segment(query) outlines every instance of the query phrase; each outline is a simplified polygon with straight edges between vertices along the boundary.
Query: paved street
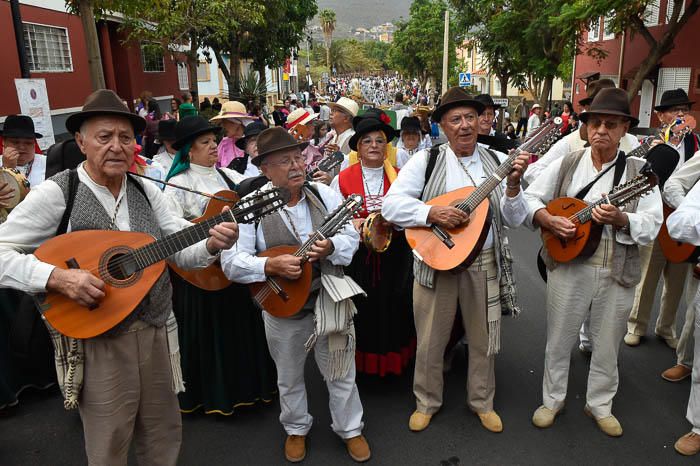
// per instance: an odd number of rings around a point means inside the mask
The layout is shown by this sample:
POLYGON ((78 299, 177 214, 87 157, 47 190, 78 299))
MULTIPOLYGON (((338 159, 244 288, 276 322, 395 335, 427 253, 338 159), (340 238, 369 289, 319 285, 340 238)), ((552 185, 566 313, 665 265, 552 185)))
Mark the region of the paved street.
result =
MULTIPOLYGON (((626 431, 620 439, 607 438, 583 412, 588 359, 576 349, 573 353, 567 408, 552 428, 542 431, 531 425, 530 417, 540 403, 545 334, 544 285, 536 272, 535 257, 540 242, 535 234, 522 230, 512 235, 515 250, 516 270, 523 313, 518 320, 504 320, 503 349, 497 361, 497 384, 496 407, 504 422, 503 434, 493 434, 484 430, 465 404, 465 358, 460 353, 447 377, 444 407, 427 430, 419 434, 411 433, 406 426, 414 405, 411 390, 412 371, 400 378, 358 381, 365 410, 366 434, 374 453, 370 465, 519 464, 697 464, 698 458, 683 458, 672 449, 675 440, 690 429, 685 417, 690 381, 675 385, 661 380, 659 373, 674 362, 674 355, 661 341, 648 337, 640 348, 632 349, 623 345, 620 361, 621 385, 613 410, 626 431)), ((185 416, 183 447, 180 458, 183 465, 235 464, 268 465, 284 464, 283 449, 284 433, 277 420, 279 409, 276 401, 270 405, 244 410, 228 418, 200 415, 185 416)), ((16 415, 0 420, 0 465, 72 465, 85 463, 78 413, 64 413, 59 395, 24 397, 16 415)), ((326 390, 316 368, 310 363, 307 377, 311 411, 316 420, 309 439, 306 465, 334 465, 351 464, 342 444, 330 429, 326 390)))

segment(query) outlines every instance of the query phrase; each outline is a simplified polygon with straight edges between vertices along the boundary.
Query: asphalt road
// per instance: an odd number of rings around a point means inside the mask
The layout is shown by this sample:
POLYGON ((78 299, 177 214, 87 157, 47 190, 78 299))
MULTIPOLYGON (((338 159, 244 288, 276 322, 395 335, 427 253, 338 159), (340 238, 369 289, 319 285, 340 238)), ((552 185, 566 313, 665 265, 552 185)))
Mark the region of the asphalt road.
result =
MULTIPOLYGON (((518 284, 523 312, 518 319, 506 318, 503 323, 503 348, 496 365, 497 389, 495 405, 503 420, 505 429, 500 435, 487 432, 465 405, 466 365, 464 355, 459 353, 446 380, 444 405, 426 431, 416 434, 408 430, 407 423, 414 406, 411 390, 412 369, 402 377, 383 380, 358 379, 358 384, 365 411, 365 432, 374 455, 370 465, 542 464, 620 465, 627 464, 698 464, 699 458, 682 458, 672 447, 676 439, 690 429, 685 415, 690 385, 688 380, 676 385, 663 381, 658 374, 675 361, 673 352, 653 337, 647 337, 639 348, 623 347, 620 358, 620 389, 615 399, 614 412, 623 425, 624 436, 616 439, 605 436, 583 412, 588 359, 576 349, 572 350, 572 362, 566 410, 557 419, 553 428, 538 430, 530 422, 533 411, 540 405, 545 335, 544 286, 536 271, 535 256, 540 241, 534 233, 520 229, 512 235, 518 284)), ((284 433, 278 421, 279 407, 276 401, 268 405, 241 410, 230 417, 197 414, 184 417, 184 439, 180 459, 181 465, 285 465, 283 453, 284 433)), ((85 463, 80 422, 77 413, 64 411, 58 393, 47 395, 30 394, 23 397, 17 414, 0 420, 0 465, 77 465, 85 463)), ((325 386, 310 357, 307 369, 307 387, 315 423, 309 438, 306 465, 337 465, 352 464, 341 442, 331 431, 325 386)))

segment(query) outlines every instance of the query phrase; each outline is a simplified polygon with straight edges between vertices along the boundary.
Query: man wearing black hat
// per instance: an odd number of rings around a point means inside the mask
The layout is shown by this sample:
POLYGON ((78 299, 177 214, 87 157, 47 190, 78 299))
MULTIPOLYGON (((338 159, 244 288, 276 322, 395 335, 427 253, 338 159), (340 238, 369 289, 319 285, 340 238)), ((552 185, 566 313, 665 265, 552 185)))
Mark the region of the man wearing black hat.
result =
MULTIPOLYGON (((592 352, 586 397, 585 412, 596 420, 598 427, 609 436, 622 436, 622 426, 612 413, 612 403, 618 387, 618 350, 625 331, 625 320, 634 296, 634 288, 640 279, 638 245, 648 244, 656 237, 663 219, 658 188, 654 188, 648 195, 627 204, 623 210, 608 203, 599 204, 592 212, 592 220, 603 225, 602 238, 595 253, 587 259, 579 258, 567 263, 556 262, 544 247, 541 254, 548 270, 547 293, 547 342, 545 356, 543 386, 543 404, 534 412, 532 423, 539 428, 549 428, 565 404, 571 351, 581 325, 589 316, 592 341, 592 352)), ((581 118, 587 124, 590 147, 573 152, 549 165, 524 193, 528 203, 526 223, 530 228, 543 228, 562 240, 573 238, 577 231, 576 225, 568 218, 551 215, 546 208, 549 201, 560 197, 576 197, 590 203, 599 201, 602 193, 610 192, 613 187, 636 176, 645 161, 634 157, 626 158, 619 150, 619 142, 630 127, 639 121, 630 114, 628 98, 624 90, 609 88, 600 91, 581 118)), ((514 209, 505 209, 506 213, 514 213, 514 209)))
MULTIPOLYGON (((686 279, 691 269, 690 263, 668 263, 657 240, 640 250, 641 255, 642 279, 638 287, 628 321, 628 332, 624 340, 628 346, 638 346, 647 332, 659 280, 663 275, 663 288, 659 314, 653 331, 671 348, 676 349, 678 345, 676 330, 676 313, 682 297, 686 279)), ((670 129, 673 124, 684 119, 695 102, 691 101, 683 89, 664 91, 659 105, 655 107, 657 115, 663 126, 661 144, 666 139, 669 146, 674 148, 680 154, 676 169, 680 169, 699 149, 698 136, 691 132, 680 138, 673 136, 670 129)), ((690 371, 682 371, 675 376, 671 374, 670 379, 685 378, 690 371)))
POLYGON ((160 120, 158 124, 158 139, 162 144, 157 153, 154 155, 153 160, 161 165, 164 170, 164 175, 167 175, 172 165, 177 150, 173 146, 174 141, 176 140, 175 129, 177 122, 174 118, 167 120, 160 120))
POLYGON ((44 181, 46 165, 46 158, 43 154, 35 154, 36 140, 42 138, 41 134, 35 132, 33 120, 29 116, 21 115, 10 115, 5 120, 3 129, 0 133, 2 137, 2 162, 0 166, 8 168, 14 168, 27 178, 32 188, 44 181))
POLYGON ((496 116, 497 109, 503 108, 500 104, 496 104, 491 96, 487 94, 480 94, 475 97, 476 100, 484 104, 484 111, 479 117, 479 130, 478 143, 502 153, 506 153, 511 149, 515 147, 515 142, 509 139, 504 133, 496 131, 493 126, 496 116))
MULTIPOLYGON (((114 92, 100 89, 89 95, 81 112, 71 115, 66 122, 67 130, 74 135, 87 160, 75 170, 63 171, 36 187, 0 227, 0 269, 11 272, 0 276, 0 286, 15 288, 28 293, 58 292, 86 307, 97 305, 104 296, 102 280, 88 270, 62 269, 38 260, 31 252, 47 239, 70 230, 107 230, 140 231, 158 238, 181 230, 192 224, 171 214, 163 194, 155 185, 126 176, 134 160, 135 136, 144 129, 146 120, 130 112, 114 92)), ((81 341, 66 337, 49 328, 55 345, 57 376, 65 398, 64 405, 67 409, 79 408, 84 430, 85 446, 89 464, 126 464, 131 441, 134 440, 136 456, 141 464, 175 465, 178 457, 181 440, 181 420, 176 392, 182 390, 176 339, 177 332, 172 310, 170 281, 166 270, 139 306, 123 321, 103 335, 81 341)), ((212 263, 222 249, 231 248, 237 237, 237 224, 225 222, 210 229, 211 237, 171 257, 183 268, 203 267, 212 263)))
MULTIPOLYGON (((468 269, 460 272, 434 270, 418 258, 414 259, 414 317, 418 339, 413 388, 416 399, 416 408, 409 421, 409 428, 416 433, 427 428, 434 414, 441 408, 443 397, 443 355, 449 339, 458 306, 469 343, 469 358, 467 380, 467 402, 470 409, 477 414, 484 428, 492 432, 501 432, 504 426, 493 405, 495 390, 495 356, 500 350, 500 321, 503 301, 506 312, 518 312, 510 260, 511 255, 501 215, 501 203, 506 196, 515 196, 514 208, 524 212, 526 208, 520 189, 520 179, 527 163, 527 155, 517 158, 507 179, 489 194, 490 205, 493 210, 493 222, 479 256, 468 269)), ((468 221, 469 217, 464 211, 454 207, 426 205, 426 201, 445 193, 467 186, 479 186, 493 174, 506 158, 477 145, 478 116, 485 106, 457 86, 447 91, 432 116, 433 121, 439 122, 448 139, 448 143, 414 155, 403 168, 384 199, 382 213, 386 220, 403 228, 435 226, 451 229, 468 221)))
MULTIPOLYGON (((314 268, 312 292, 302 310, 291 318, 279 318, 262 311, 269 350, 277 368, 281 411, 280 420, 286 432, 285 457, 289 462, 301 462, 306 454, 306 437, 312 427, 313 417, 309 414, 304 379, 304 368, 308 350, 313 347, 317 365, 327 384, 333 431, 345 441, 349 455, 357 462, 370 459, 370 449, 363 435, 363 410, 355 380, 355 346, 353 317, 356 309, 350 297, 364 292, 356 283, 344 275, 342 267, 350 264, 359 244, 359 234, 348 224, 330 238, 316 241, 308 254, 314 268)), ((324 216, 342 203, 341 195, 322 183, 306 183, 306 168, 302 151, 309 142, 300 143, 282 128, 276 127, 261 132, 257 140, 258 155, 253 160, 272 185, 289 189, 291 198, 283 209, 264 218, 256 225, 240 225, 241 236, 236 248, 222 253, 221 264, 225 274, 232 280, 241 283, 265 282, 267 277, 279 276, 291 280, 299 279, 302 272, 301 258, 289 254, 266 258, 257 255, 269 248, 281 245, 301 245, 323 224, 324 216)))

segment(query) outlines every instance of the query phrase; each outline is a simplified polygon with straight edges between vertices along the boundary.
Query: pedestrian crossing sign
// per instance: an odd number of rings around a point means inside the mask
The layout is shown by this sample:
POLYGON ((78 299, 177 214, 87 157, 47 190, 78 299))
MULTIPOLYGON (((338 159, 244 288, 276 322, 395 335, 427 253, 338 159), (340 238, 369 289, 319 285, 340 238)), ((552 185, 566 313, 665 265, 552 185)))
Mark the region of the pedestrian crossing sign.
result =
POLYGON ((471 73, 465 72, 460 72, 459 75, 459 86, 462 87, 466 87, 471 85, 471 73))

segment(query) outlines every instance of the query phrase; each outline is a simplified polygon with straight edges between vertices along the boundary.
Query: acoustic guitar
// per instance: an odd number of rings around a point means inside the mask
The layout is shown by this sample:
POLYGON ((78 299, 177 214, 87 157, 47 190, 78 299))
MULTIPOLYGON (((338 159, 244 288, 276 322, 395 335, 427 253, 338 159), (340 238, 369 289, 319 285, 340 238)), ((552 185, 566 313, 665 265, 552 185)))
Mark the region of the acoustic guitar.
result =
POLYGON ((551 215, 568 218, 576 227, 575 235, 571 239, 565 240, 557 237, 547 230, 542 229, 542 240, 550 255, 554 260, 560 263, 566 263, 578 257, 584 258, 592 256, 598 247, 604 226, 592 221, 592 212, 595 207, 604 204, 609 204, 619 207, 648 193, 658 184, 658 177, 652 172, 646 172, 625 183, 618 185, 608 195, 593 203, 588 203, 577 198, 565 197, 558 198, 549 202, 546 208, 551 215))
POLYGON ((291 317, 300 311, 308 299, 310 293, 312 280, 312 265, 308 261, 308 253, 312 245, 317 241, 332 237, 347 223, 351 220, 355 213, 363 207, 363 197, 357 193, 349 196, 346 200, 327 217, 321 227, 309 237, 307 241, 300 247, 296 246, 277 246, 258 254, 259 257, 275 257, 286 254, 290 254, 302 258, 302 274, 297 280, 290 280, 280 277, 267 277, 265 282, 254 283, 249 285, 252 297, 260 307, 273 316, 282 318, 291 317))
POLYGON ((444 229, 436 225, 428 227, 414 227, 406 229, 406 239, 416 258, 437 271, 451 270, 459 266, 468 267, 479 254, 487 237, 491 224, 491 213, 488 196, 512 170, 514 160, 523 152, 536 153, 543 145, 550 146, 561 137, 562 119, 558 117, 546 121, 532 132, 525 142, 511 153, 507 159, 479 187, 465 187, 446 193, 425 203, 432 206, 455 206, 469 215, 469 222, 452 229, 444 229))
POLYGON ((669 233, 666 222, 668 216, 676 210, 664 203, 663 206, 664 221, 662 225, 657 238, 663 254, 668 261, 672 263, 697 262, 700 257, 700 248, 692 244, 680 242, 672 238, 669 233))
MULTIPOLYGON (((227 288, 232 282, 226 277, 221 268, 219 260, 204 269, 196 269, 186 270, 179 267, 172 261, 168 261, 168 265, 172 271, 191 284, 201 289, 211 291, 218 291, 227 288)), ((192 220, 193 223, 199 223, 215 216, 221 212, 224 206, 232 207, 239 201, 239 197, 235 192, 228 190, 222 190, 214 194, 214 198, 210 199, 204 212, 201 216, 192 220)))
POLYGON ((62 294, 55 292, 48 292, 39 306, 44 318, 59 332, 67 336, 81 339, 90 338, 104 333, 120 323, 138 306, 166 268, 165 260, 172 255, 209 237, 209 230, 217 224, 227 221, 250 223, 282 207, 289 200, 289 191, 274 189, 248 197, 237 204, 234 208, 158 240, 145 233, 122 231, 88 230, 73 232, 58 236, 44 242, 34 253, 39 260, 63 269, 84 269, 105 281, 105 296, 95 308, 84 307, 62 294))

